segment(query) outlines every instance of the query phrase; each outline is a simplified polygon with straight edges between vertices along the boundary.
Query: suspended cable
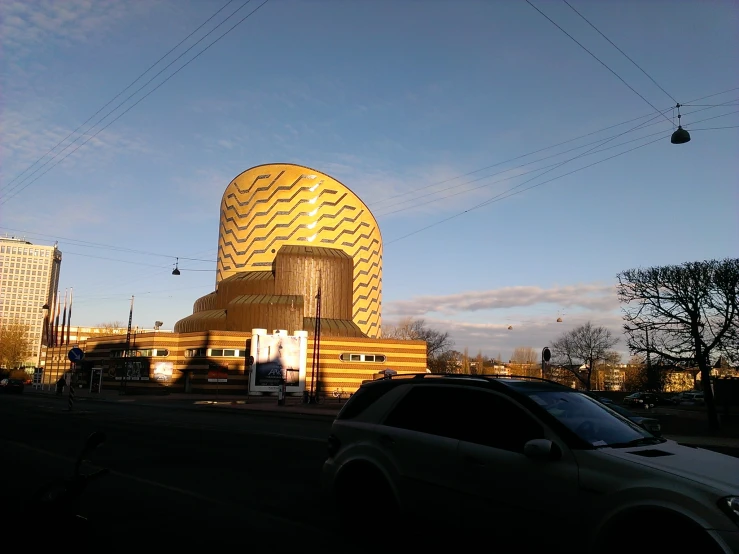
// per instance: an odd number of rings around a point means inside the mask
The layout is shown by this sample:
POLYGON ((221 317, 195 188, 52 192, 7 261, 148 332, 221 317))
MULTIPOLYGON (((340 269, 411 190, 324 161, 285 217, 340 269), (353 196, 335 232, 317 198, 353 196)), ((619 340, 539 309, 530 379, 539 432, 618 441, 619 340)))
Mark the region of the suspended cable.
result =
POLYGON ((576 9, 566 0, 562 1, 581 18, 598 33, 615 48, 625 57, 659 88, 660 90, 677 104, 680 103, 668 92, 648 73, 601 31, 590 21, 576 9))
POLYGON ((561 175, 554 177, 550 179, 515 192, 503 198, 497 198, 489 200, 443 219, 401 236, 385 243, 385 245, 391 244, 399 241, 444 223, 492 203, 543 185, 550 182, 594 166, 633 151, 656 143, 663 140, 670 135, 665 135, 647 143, 635 147, 603 159, 561 175))
MULTIPOLYGON (((538 8, 529 0, 525 0, 527 4, 528 4, 554 25, 592 57, 602 65, 632 91, 657 112, 662 113, 659 109, 654 106, 647 98, 642 95, 627 82, 617 73, 563 28, 538 8)), ((672 120, 663 114, 662 115, 672 124, 672 120)))
MULTIPOLYGON (((266 4, 270 0, 264 0, 261 4, 200 51, 192 58, 169 75, 161 82, 121 113, 93 134, 89 136, 86 140, 55 163, 45 171, 24 185, 2 201, 1 205, 6 203, 39 179, 102 132, 132 109, 167 82, 178 73, 214 45, 227 35, 266 4)), ((57 154, 44 164, 44 166, 58 155, 57 154)), ((66 147, 62 152, 77 140, 66 147)), ((245 4, 252 1, 248 0, 245 4)))
POLYGON ((61 145, 69 138, 76 133, 104 109, 128 90, 150 71, 180 46, 214 18, 230 4, 235 0, 227 0, 229 1, 194 30, 140 74, 125 88, 110 100, 76 128, 32 164, 10 181, 0 186, 0 192, 3 187, 8 187, 41 161, 49 154, 61 145))

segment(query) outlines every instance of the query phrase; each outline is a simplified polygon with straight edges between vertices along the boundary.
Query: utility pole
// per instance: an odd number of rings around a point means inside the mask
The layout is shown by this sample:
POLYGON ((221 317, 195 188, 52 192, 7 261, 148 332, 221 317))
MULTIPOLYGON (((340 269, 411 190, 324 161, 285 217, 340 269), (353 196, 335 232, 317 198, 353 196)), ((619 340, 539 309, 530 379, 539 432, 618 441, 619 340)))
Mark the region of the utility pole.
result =
POLYGON ((316 297, 316 315, 314 333, 313 355, 312 362, 311 385, 311 392, 310 403, 318 403, 320 394, 318 374, 320 362, 320 344, 321 322, 321 276, 319 270, 319 280, 318 289, 316 297))
POLYGON ((132 326, 132 317, 134 301, 134 296, 132 295, 131 299, 127 331, 125 349, 123 354, 124 360, 124 365, 123 370, 124 374, 121 381, 121 394, 125 394, 127 384, 128 374, 128 361, 130 346, 132 326))

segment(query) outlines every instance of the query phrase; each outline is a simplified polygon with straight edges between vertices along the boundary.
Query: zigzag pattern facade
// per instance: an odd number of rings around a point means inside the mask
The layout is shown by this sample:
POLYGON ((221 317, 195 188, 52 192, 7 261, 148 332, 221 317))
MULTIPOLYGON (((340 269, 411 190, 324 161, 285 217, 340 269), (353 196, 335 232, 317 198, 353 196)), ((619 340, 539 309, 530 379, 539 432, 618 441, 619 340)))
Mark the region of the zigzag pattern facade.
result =
MULTIPOLYGON (((271 267, 277 251, 284 245, 327 246, 342 250, 353 258, 353 281, 352 306, 353 320, 366 335, 373 338, 381 335, 382 241, 378 225, 370 211, 354 193, 341 183, 327 175, 304 167, 287 164, 274 164, 250 169, 235 178, 226 189, 221 202, 216 287, 220 281, 236 273, 258 267, 271 267), (320 225, 328 219, 333 220, 331 225, 320 225)), ((329 287, 324 294, 332 294, 329 287)))

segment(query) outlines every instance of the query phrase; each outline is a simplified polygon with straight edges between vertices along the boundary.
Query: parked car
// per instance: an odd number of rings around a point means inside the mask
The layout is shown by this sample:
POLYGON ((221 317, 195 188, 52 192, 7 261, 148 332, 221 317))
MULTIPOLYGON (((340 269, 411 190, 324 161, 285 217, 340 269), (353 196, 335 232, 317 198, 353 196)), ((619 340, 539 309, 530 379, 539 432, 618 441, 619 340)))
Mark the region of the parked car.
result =
POLYGON ((639 416, 628 410, 612 402, 608 407, 637 424, 643 427, 655 436, 661 436, 661 425, 659 420, 653 417, 645 417, 639 416))
POLYGON ((704 401, 704 393, 701 391, 684 391, 670 399, 677 404, 702 404, 704 401))
POLYGON ((655 406, 674 405, 675 402, 656 393, 642 392, 637 392, 627 396, 623 400, 623 404, 625 405, 644 408, 650 408, 655 406))
POLYGON ((736 458, 701 449, 686 447, 657 436, 584 393, 541 379, 459 375, 420 374, 399 376, 363 384, 340 411, 332 426, 322 476, 323 488, 336 507, 344 530, 355 538, 387 540, 389 536, 378 531, 386 521, 397 540, 414 540, 419 536, 440 544, 447 532, 458 542, 492 541, 501 545, 519 544, 524 551, 623 553, 638 545, 640 552, 739 553, 739 475, 736 458), (653 532, 672 529, 680 532, 653 532))
POLYGON ((5 378, 0 381, 0 391, 4 392, 13 393, 23 393, 24 387, 24 382, 19 379, 9 378, 5 378))

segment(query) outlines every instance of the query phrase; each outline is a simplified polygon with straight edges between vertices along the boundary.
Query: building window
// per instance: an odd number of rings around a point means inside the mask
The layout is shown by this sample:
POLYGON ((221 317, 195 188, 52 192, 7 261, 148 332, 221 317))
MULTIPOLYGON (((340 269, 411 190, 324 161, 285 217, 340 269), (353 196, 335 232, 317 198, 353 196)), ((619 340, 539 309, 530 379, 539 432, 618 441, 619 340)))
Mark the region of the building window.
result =
POLYGON ((207 348, 199 348, 195 349, 189 349, 185 350, 185 357, 202 357, 206 356, 207 352, 207 348))
POLYGON ((155 349, 153 355, 156 357, 165 357, 169 356, 169 350, 167 349, 155 349))
POLYGON ((366 362, 382 363, 386 362, 386 355, 378 354, 370 354, 348 353, 343 353, 340 357, 342 361, 347 362, 353 362, 357 363, 366 362))
POLYGON ((209 356, 214 357, 239 357, 239 350, 231 349, 210 349, 209 356))

